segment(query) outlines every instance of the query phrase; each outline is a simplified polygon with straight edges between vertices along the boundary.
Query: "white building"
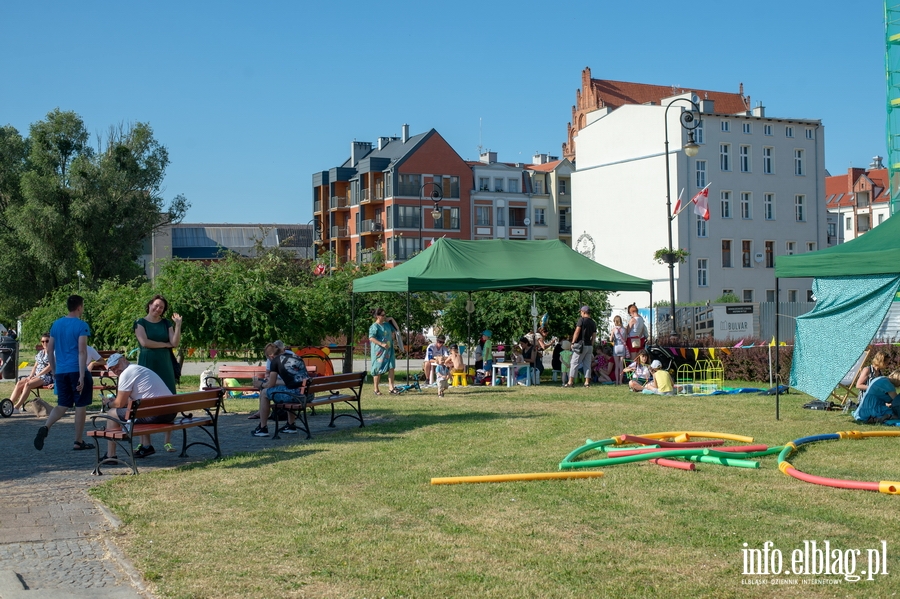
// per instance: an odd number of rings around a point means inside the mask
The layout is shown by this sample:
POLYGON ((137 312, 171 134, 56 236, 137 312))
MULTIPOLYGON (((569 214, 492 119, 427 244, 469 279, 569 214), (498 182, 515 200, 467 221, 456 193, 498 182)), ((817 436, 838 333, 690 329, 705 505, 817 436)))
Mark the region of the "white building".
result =
MULTIPOLYGON (((766 118, 763 106, 750 110, 749 99, 740 94, 683 90, 619 82, 591 80, 598 108, 581 116, 575 132, 576 171, 572 176, 573 235, 576 249, 586 252, 593 247, 595 260, 625 273, 653 280, 653 303, 669 300, 669 266, 654 262, 654 251, 668 246, 666 199, 665 138, 668 132, 672 207, 681 193, 683 204, 709 183, 710 220, 704 221, 690 207, 673 221, 673 246, 690 252, 686 262, 675 267, 677 304, 715 300, 728 292, 747 302, 775 301, 774 259, 780 255, 812 251, 826 247, 824 132, 820 120, 766 118), (688 102, 673 103, 665 120, 666 107, 677 97, 698 103, 703 117, 696 134, 700 149, 696 157, 688 158, 681 148, 689 137, 678 118, 688 102)), ((782 301, 806 301, 810 294, 811 279, 781 281, 782 301)), ((635 301, 640 307, 648 304, 647 294, 623 293, 611 299, 616 309, 635 301)))

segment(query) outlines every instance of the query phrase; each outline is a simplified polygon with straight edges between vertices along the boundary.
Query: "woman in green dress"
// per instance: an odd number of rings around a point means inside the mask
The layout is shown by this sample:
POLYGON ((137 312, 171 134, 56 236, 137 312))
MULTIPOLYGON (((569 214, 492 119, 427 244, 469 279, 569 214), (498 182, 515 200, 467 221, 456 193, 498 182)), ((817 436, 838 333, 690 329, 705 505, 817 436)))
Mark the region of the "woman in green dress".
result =
MULTIPOLYGON (((177 393, 172 352, 180 343, 182 324, 182 318, 178 313, 173 313, 171 322, 164 317, 169 304, 162 295, 155 295, 147 305, 147 315, 135 321, 134 330, 140 346, 138 365, 146 367, 156 373, 163 381, 172 394, 177 393)), ((146 448, 139 448, 134 457, 145 457, 155 452, 151 445, 146 448)), ((165 450, 176 451, 171 443, 171 433, 168 432, 165 439, 165 450)))
POLYGON ((377 308, 374 313, 375 319, 369 330, 369 339, 372 346, 372 361, 371 372, 373 379, 374 395, 381 395, 379 386, 381 375, 387 373, 390 393, 394 393, 394 372, 395 366, 394 333, 398 329, 393 318, 387 318, 383 308, 377 308))

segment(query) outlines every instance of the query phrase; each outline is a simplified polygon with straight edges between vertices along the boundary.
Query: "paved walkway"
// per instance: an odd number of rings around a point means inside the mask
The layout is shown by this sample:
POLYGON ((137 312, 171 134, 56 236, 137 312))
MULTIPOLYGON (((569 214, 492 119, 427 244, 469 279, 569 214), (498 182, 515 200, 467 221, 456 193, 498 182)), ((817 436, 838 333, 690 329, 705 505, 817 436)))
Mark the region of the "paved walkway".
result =
MULTIPOLYGON (((0 470, 0 599, 37 597, 55 599, 103 598, 128 599, 152 597, 143 586, 139 575, 115 545, 114 540, 118 522, 102 505, 87 494, 87 489, 109 479, 90 475, 95 457, 94 451, 72 451, 74 424, 71 413, 54 425, 42 451, 34 450, 33 439, 43 420, 29 414, 18 414, 6 419, 0 417, 0 435, 10 456, 0 470)), ((220 416, 220 445, 226 455, 304 442, 304 435, 283 435, 280 440, 253 437, 250 433, 258 421, 247 420, 247 414, 228 413, 220 416)), ((160 452, 138 463, 139 471, 144 472, 210 458, 211 451, 197 446, 189 459, 178 458, 178 453, 160 452)), ((327 428, 329 417, 321 411, 309 420, 314 438, 332 430, 327 428)), ((339 419, 336 424, 340 428, 359 426, 350 419, 339 419)), ((114 466, 103 471, 111 474, 125 471, 114 466)), ((173 442, 180 443, 180 435, 173 435, 173 442)))

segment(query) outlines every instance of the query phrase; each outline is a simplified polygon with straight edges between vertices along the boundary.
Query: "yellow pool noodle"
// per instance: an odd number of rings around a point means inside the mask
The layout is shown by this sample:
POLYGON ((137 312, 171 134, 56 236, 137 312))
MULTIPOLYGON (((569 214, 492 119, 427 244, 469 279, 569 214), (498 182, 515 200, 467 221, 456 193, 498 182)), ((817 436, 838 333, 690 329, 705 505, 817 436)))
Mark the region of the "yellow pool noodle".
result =
POLYGON ((506 482, 523 481, 563 479, 584 478, 591 478, 603 476, 603 472, 595 471, 566 471, 562 472, 532 473, 493 475, 432 478, 431 485, 471 483, 506 482))

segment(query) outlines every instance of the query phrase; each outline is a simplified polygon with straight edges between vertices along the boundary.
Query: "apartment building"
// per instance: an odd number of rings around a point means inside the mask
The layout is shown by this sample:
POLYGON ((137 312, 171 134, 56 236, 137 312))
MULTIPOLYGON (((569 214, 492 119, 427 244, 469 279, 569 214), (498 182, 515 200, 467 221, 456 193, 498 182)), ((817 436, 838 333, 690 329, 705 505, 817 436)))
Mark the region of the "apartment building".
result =
POLYGON ((890 216, 890 195, 888 170, 883 166, 881 157, 877 155, 867 169, 859 168, 849 168, 847 174, 826 177, 826 204, 830 219, 827 233, 829 245, 833 245, 854 239, 880 224, 890 216))
MULTIPOLYGON (((669 266, 653 261, 654 251, 668 246, 665 139, 669 141, 670 194, 673 205, 681 194, 684 203, 708 185, 709 219, 705 220, 688 208, 672 222, 673 245, 690 253, 686 262, 675 267, 677 303, 712 301, 729 292, 746 302, 776 301, 774 267, 776 256, 816 250, 827 246, 825 198, 824 131, 820 120, 767 117, 763 105, 751 109, 748 95, 730 93, 591 79, 587 70, 588 94, 578 94, 577 101, 588 107, 569 128, 571 139, 563 148, 576 150, 576 170, 572 176, 573 236, 590 240, 597 262, 654 281, 653 301, 669 299, 669 266), (700 152, 690 158, 681 150, 689 135, 680 122, 681 111, 690 107, 688 100, 699 106, 701 121, 694 133, 700 152)), ((779 301, 809 301, 811 280, 791 279, 780 284, 783 294, 779 301)), ((622 294, 612 300, 616 308, 634 301, 646 305, 647 295, 622 294)))
POLYGON ((342 165, 313 174, 313 217, 322 224, 323 245, 341 262, 365 263, 372 260, 376 252, 381 252, 388 267, 404 261, 425 247, 433 239, 445 236, 460 239, 470 239, 471 223, 471 192, 474 186, 471 169, 435 129, 410 137, 408 125, 403 125, 401 137, 380 137, 376 143, 355 141, 351 143, 349 158, 342 165))
POLYGON ((575 167, 568 159, 542 154, 535 154, 531 165, 525 165, 526 174, 530 179, 530 186, 532 193, 534 239, 560 239, 572 248, 572 206, 571 177, 575 167))

